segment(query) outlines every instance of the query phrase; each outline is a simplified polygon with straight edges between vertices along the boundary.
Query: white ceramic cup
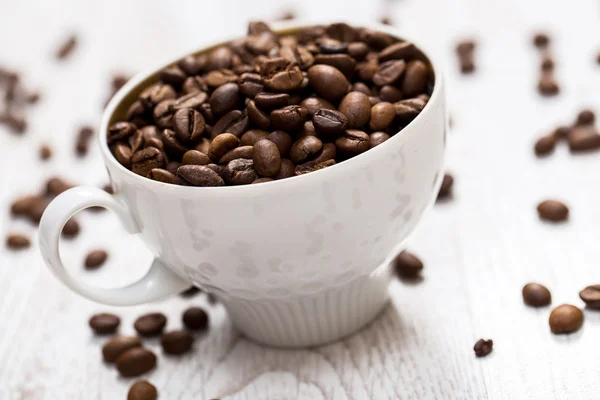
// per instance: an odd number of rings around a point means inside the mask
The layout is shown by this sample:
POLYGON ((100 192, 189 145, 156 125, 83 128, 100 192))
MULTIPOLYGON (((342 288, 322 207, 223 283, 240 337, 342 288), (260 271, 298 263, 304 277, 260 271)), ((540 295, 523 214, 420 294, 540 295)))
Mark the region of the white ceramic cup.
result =
MULTIPOLYGON (((435 78, 433 93, 424 110, 403 130, 381 145, 351 159, 319 171, 284 180, 245 186, 202 188, 170 185, 139 176, 120 165, 110 152, 105 139, 108 126, 113 122, 120 103, 128 101, 164 65, 133 77, 116 95, 105 110, 99 133, 99 145, 115 191, 114 196, 94 187, 76 187, 61 194, 47 207, 40 224, 40 247, 47 265, 64 284, 84 297, 109 305, 132 305, 154 301, 178 293, 193 284, 214 294, 223 302, 236 326, 252 340, 275 346, 304 346, 325 343, 352 333, 373 319, 386 303, 391 273, 389 265, 426 210, 434 201, 441 181, 447 128, 443 78, 436 60, 417 42, 418 46, 432 62, 435 78), (156 257, 148 273, 130 286, 110 289, 94 287, 75 279, 66 272, 59 255, 59 238, 63 226, 76 212, 92 206, 105 207, 117 213, 130 233, 139 233, 156 257)), ((391 27, 376 26, 372 28, 398 36, 391 27)))

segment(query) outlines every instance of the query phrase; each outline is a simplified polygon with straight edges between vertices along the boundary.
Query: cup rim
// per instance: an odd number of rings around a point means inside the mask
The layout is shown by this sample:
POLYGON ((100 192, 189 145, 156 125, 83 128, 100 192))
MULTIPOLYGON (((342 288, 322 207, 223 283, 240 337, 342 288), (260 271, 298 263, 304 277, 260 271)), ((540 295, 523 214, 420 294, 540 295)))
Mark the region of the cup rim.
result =
POLYGON ((416 126, 431 113, 437 103, 443 101, 442 96, 443 78, 442 74, 441 63, 431 50, 419 42, 405 37, 394 27, 377 23, 365 23, 342 20, 320 20, 316 19, 309 21, 296 20, 288 21, 282 21, 269 24, 273 31, 278 32, 317 25, 342 22, 354 27, 360 27, 379 31, 413 43, 428 59, 433 69, 435 80, 432 93, 429 100, 421 112, 408 124, 400 131, 380 145, 352 158, 320 170, 286 179, 264 182, 258 185, 247 185, 208 187, 185 186, 166 183, 150 179, 139 175, 121 165, 111 153, 106 138, 106 132, 115 110, 124 98, 143 81, 157 72, 189 54, 197 53, 205 49, 218 46, 239 38, 240 35, 217 38, 186 52, 138 73, 127 82, 111 99, 103 113, 98 136, 99 146, 106 164, 111 163, 115 168, 110 169, 111 174, 115 169, 134 179, 138 179, 141 184, 148 185, 157 189, 166 189, 172 191, 188 192, 197 191, 206 194, 210 193, 215 194, 239 192, 246 194, 255 193, 260 190, 273 190, 284 189, 289 185, 299 186, 303 184, 310 184, 312 180, 321 179, 327 181, 332 180, 339 174, 343 174, 360 163, 368 163, 381 155, 392 146, 401 146, 417 133, 416 126))

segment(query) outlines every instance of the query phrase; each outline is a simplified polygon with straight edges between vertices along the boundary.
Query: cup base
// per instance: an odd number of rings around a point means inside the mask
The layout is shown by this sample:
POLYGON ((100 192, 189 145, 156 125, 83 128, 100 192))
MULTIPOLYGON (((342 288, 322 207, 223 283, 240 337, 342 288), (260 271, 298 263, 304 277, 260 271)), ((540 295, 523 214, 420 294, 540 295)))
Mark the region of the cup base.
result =
POLYGON ((370 322, 382 309, 387 304, 390 279, 389 267, 370 275, 361 277, 343 285, 315 295, 282 299, 267 299, 250 300, 226 296, 222 299, 236 327, 251 340, 264 345, 279 347, 303 347, 320 345, 337 340, 355 332, 370 322))

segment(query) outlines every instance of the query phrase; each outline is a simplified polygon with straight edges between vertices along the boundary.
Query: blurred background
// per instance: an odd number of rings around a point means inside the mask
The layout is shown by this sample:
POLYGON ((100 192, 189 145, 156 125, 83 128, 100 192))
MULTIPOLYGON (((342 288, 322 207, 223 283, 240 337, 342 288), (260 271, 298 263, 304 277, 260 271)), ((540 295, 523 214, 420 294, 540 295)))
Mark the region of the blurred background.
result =
MULTIPOLYGON (((291 17, 304 21, 346 21, 368 24, 387 20, 401 35, 428 46, 445 69, 452 126, 446 163, 456 180, 452 201, 434 207, 408 244, 423 257, 428 269, 425 281, 419 286, 392 285, 393 312, 357 339, 372 340, 373 347, 382 346, 377 331, 391 327, 391 334, 408 338, 402 346, 389 345, 377 362, 367 349, 363 357, 393 370, 410 358, 413 364, 390 376, 372 376, 356 367, 344 376, 345 360, 354 353, 335 344, 323 350, 332 360, 331 370, 314 376, 305 370, 316 356, 307 350, 290 357, 274 350, 264 350, 238 337, 220 306, 210 306, 205 296, 195 301, 209 308, 216 327, 201 346, 202 362, 197 355, 183 364, 167 359, 167 370, 152 377, 168 398, 260 398, 260 388, 269 388, 270 379, 283 379, 282 387, 306 399, 295 378, 268 375, 262 382, 261 371, 286 371, 296 376, 309 376, 323 386, 323 398, 395 398, 453 398, 570 398, 574 389, 585 399, 597 392, 600 371, 588 351, 598 347, 592 336, 600 333, 598 314, 589 318, 594 324, 574 344, 548 337, 545 315, 511 315, 511 307, 521 310, 520 286, 531 279, 552 283, 554 296, 562 302, 576 302, 579 289, 597 278, 599 207, 598 174, 600 157, 590 154, 575 157, 561 147, 547 160, 538 160, 532 152, 536 138, 572 121, 582 108, 600 111, 600 66, 596 60, 600 49, 600 3, 596 0, 563 1, 553 0, 422 0, 184 1, 170 2, 157 0, 84 2, 75 0, 35 1, 0 0, 0 69, 18 72, 21 86, 28 92, 40 92, 39 102, 21 108, 28 127, 18 134, 7 124, 0 124, 0 234, 23 233, 31 238, 33 247, 20 253, 0 248, 0 331, 0 399, 81 398, 121 398, 129 383, 102 365, 97 352, 102 342, 90 336, 87 319, 91 313, 108 309, 78 297, 57 282, 45 268, 37 247, 36 225, 10 216, 10 204, 18 196, 40 192, 47 179, 57 175, 72 183, 102 186, 109 182, 94 137, 85 156, 77 155, 76 144, 81 127, 98 127, 104 105, 113 92, 113 76, 130 76, 217 40, 244 34, 248 20, 274 21, 291 17), (536 89, 540 74, 540 58, 531 41, 536 31, 550 34, 559 95, 543 98, 536 89), (568 228, 541 227, 534 210, 538 201, 547 197, 564 198, 573 210, 568 228), (473 364, 471 348, 475 338, 487 334, 511 347, 483 366, 473 364), (461 74, 455 48, 459 40, 476 40, 474 74, 461 74), (77 35, 77 44, 68 59, 56 60, 57 49, 70 35, 77 35), (52 158, 42 162, 38 152, 45 143, 52 149, 52 158), (350 389, 339 391, 325 381, 333 376, 350 389), (405 384, 412 376, 439 381, 405 384), (352 386, 357 380, 371 386, 363 391, 352 386), (536 335, 520 336, 520 330, 535 330, 536 335), (409 333, 420 332, 421 342, 409 333)), ((140 241, 127 235, 110 212, 78 214, 81 234, 61 244, 61 253, 72 274, 104 287, 131 282, 147 268, 151 257, 140 241), (93 274, 80 267, 89 250, 100 247, 109 250, 109 262, 93 274)), ((156 307, 178 319, 186 300, 176 298, 163 304, 116 310, 129 318, 156 307)), ((274 391, 264 398, 281 398, 274 391)))

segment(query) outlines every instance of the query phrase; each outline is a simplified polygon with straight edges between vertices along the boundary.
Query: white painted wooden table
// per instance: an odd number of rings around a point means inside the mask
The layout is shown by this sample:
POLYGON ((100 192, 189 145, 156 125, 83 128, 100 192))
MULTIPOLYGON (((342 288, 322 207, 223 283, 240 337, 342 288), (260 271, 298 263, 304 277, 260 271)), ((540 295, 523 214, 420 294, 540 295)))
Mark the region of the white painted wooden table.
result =
MULTIPOLYGON (((211 331, 197 341, 194 353, 177 359, 160 356, 159 367, 145 377, 159 388, 161 399, 505 399, 600 399, 600 313, 586 310, 583 330, 570 336, 552 336, 547 325, 549 309, 535 310, 524 307, 519 293, 524 282, 539 281, 551 288, 555 305, 566 302, 582 306, 576 293, 587 284, 600 282, 600 220, 600 155, 571 156, 562 146, 548 159, 538 160, 531 154, 534 138, 559 123, 568 123, 582 105, 600 110, 600 67, 594 65, 594 51, 600 48, 600 4, 594 0, 567 2, 540 0, 403 0, 383 3, 365 12, 368 2, 307 0, 296 5, 257 1, 176 2, 145 1, 4 1, 0 1, 0 63, 24 70, 26 84, 43 89, 43 101, 32 111, 28 135, 19 138, 0 130, 0 232, 21 231, 35 235, 35 229, 22 221, 11 220, 7 210, 12 197, 37 190, 45 178, 58 173, 78 183, 102 185, 107 179, 96 148, 83 160, 73 157, 73 138, 80 123, 98 124, 111 70, 127 70, 134 72, 218 36, 243 32, 247 19, 273 16, 282 8, 295 7, 303 17, 351 18, 366 21, 377 19, 386 7, 405 35, 420 35, 446 55, 451 108, 455 124, 449 143, 448 168, 456 174, 455 201, 436 205, 411 238, 409 245, 426 263, 423 282, 415 286, 394 282, 390 289, 392 303, 366 330, 335 344, 297 352, 262 348, 242 338, 232 326, 222 306, 209 306, 203 295, 188 301, 178 298, 147 306, 113 309, 89 302, 69 292, 46 270, 36 247, 20 253, 0 249, 0 399, 124 399, 131 380, 119 378, 116 370, 101 363, 101 340, 92 336, 86 323, 90 313, 113 310, 122 316, 122 332, 131 334, 134 317, 147 310, 160 310, 170 317, 169 328, 180 327, 180 311, 192 304, 208 307, 211 319, 211 331), (546 27, 553 33, 562 93, 556 99, 541 100, 534 91, 538 60, 529 42, 532 31, 546 27), (477 53, 478 73, 471 77, 458 76, 452 50, 455 39, 474 34, 481 41, 477 53), (561 197, 573 208, 569 223, 553 227, 539 222, 534 208, 540 198, 561 197), (83 36, 75 58, 60 65, 52 60, 54 48, 70 29, 83 36), (494 338, 494 352, 486 359, 476 359, 471 348, 479 337, 494 338), (56 156, 47 165, 37 161, 37 147, 43 140, 52 143, 56 156)), ((139 241, 126 235, 112 214, 82 214, 82 235, 61 248, 74 274, 107 285, 125 284, 140 274, 151 258, 139 241), (96 246, 111 249, 110 263, 99 271, 88 274, 80 268, 85 253, 96 246)), ((160 353, 157 341, 148 345, 160 353)))

